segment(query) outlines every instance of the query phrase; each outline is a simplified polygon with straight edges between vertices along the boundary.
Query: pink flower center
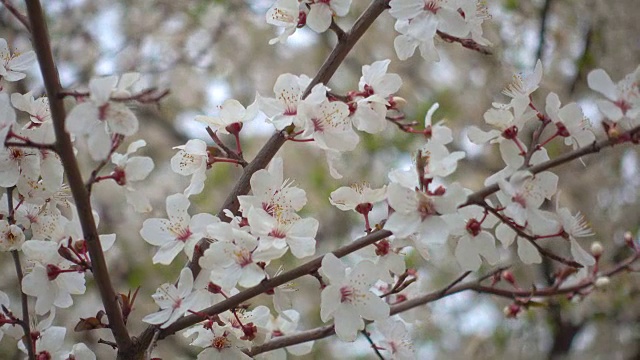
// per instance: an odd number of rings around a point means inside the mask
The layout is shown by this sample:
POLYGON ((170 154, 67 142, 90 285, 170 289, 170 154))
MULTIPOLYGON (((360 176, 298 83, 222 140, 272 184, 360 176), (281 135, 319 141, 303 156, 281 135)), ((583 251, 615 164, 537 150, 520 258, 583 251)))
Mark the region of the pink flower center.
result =
POLYGON ((231 345, 225 334, 225 335, 214 338, 212 342, 212 347, 218 350, 222 350, 226 348, 229 348, 231 345))
POLYGON ((481 223, 477 220, 474 217, 467 222, 466 227, 467 232, 471 234, 471 235, 475 237, 476 236, 481 232, 481 223))
POLYGON ((352 301, 354 297, 354 290, 352 287, 348 286, 344 286, 340 288, 341 299, 341 303, 343 303, 348 302, 348 303, 352 302, 352 301))
POLYGON ((312 122, 314 127, 314 131, 319 132, 323 132, 325 127, 323 123, 320 119, 316 118, 311 119, 312 122))
POLYGON ((177 234, 176 240, 183 242, 186 242, 190 237, 193 234, 188 227, 187 228, 176 231, 176 236, 177 234))
POLYGON ((440 7, 437 1, 425 1, 424 11, 426 11, 430 12, 434 14, 438 14, 437 13, 440 8, 440 7))
POLYGON ((623 114, 626 114, 627 111, 631 109, 631 107, 632 107, 630 103, 623 99, 620 99, 613 103, 618 107, 619 107, 623 114))
POLYGON ((235 251, 236 262, 242 267, 244 267, 252 263, 253 263, 252 258, 252 253, 246 250, 235 251))

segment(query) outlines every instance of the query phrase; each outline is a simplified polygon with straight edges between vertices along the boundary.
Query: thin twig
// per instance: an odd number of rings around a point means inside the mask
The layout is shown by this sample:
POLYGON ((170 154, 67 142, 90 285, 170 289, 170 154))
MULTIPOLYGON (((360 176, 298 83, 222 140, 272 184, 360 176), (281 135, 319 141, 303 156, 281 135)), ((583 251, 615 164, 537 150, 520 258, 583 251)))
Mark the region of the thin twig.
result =
POLYGON ((29 21, 29 19, 10 3, 9 0, 0 0, 2 3, 13 16, 30 32, 31 32, 31 27, 29 21))
POLYGON ((374 351, 377 357, 381 360, 385 360, 384 356, 381 354, 377 346, 373 341, 370 336, 370 335, 366 330, 366 326, 361 332, 369 343, 374 351))
MULTIPOLYGON (((31 336, 30 321, 29 314, 28 299, 27 295, 23 292, 22 285, 22 281, 24 276, 21 264, 19 253, 17 250, 12 250, 11 253, 13 259, 18 282, 18 286, 20 293, 22 312, 22 318, 20 322, 21 327, 23 328, 25 344, 29 359, 35 359, 35 350, 33 340, 31 336)), ((13 197, 13 192, 14 188, 12 187, 7 188, 7 201, 8 215, 7 219, 10 225, 15 224, 13 197)))
POLYGON ((546 34, 547 26, 547 22, 551 6, 552 0, 545 0, 543 7, 541 11, 540 22, 539 39, 538 46, 536 54, 536 59, 542 59, 544 52, 544 46, 546 34))

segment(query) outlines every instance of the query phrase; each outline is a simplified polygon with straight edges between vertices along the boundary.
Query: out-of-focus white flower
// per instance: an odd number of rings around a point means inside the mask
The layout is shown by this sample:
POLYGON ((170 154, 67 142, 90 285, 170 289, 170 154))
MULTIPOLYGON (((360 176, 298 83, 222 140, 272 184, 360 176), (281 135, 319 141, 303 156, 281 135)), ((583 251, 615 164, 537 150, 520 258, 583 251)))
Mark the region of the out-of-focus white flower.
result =
POLYGON ((17 53, 11 54, 6 40, 0 37, 0 78, 10 82, 18 81, 26 77, 25 71, 36 61, 36 55, 34 51, 29 51, 22 53, 17 53))

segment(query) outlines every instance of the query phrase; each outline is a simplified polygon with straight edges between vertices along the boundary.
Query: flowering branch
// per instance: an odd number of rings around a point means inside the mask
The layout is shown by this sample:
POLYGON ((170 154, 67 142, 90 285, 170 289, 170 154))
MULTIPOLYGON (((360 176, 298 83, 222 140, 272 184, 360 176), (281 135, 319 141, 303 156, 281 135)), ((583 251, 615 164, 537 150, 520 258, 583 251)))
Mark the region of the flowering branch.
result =
POLYGON ((117 296, 112 286, 92 211, 88 190, 85 186, 78 166, 70 136, 66 131, 65 124, 66 111, 62 99, 58 95, 62 90, 58 73, 53 57, 45 16, 39 0, 26 0, 27 10, 30 23, 32 27, 32 39, 34 48, 43 78, 46 91, 48 97, 56 140, 55 146, 62 162, 78 212, 83 234, 90 254, 93 275, 96 281, 115 341, 118 346, 119 355, 125 353, 133 346, 124 322, 122 312, 117 301, 117 296))
POLYGON ((475 41, 471 39, 465 39, 453 36, 443 32, 437 29, 436 33, 443 41, 451 43, 459 43, 463 47, 480 53, 484 55, 492 55, 491 51, 487 48, 480 45, 475 41))
MULTIPOLYGON (((596 153, 605 148, 614 146, 623 142, 630 141, 640 133, 640 125, 622 133, 617 137, 613 137, 593 143, 592 145, 583 147, 566 153, 548 161, 527 168, 533 175, 549 169, 569 162, 585 155, 596 153)), ((472 194, 468 197, 466 202, 459 206, 462 207, 474 204, 481 206, 485 198, 499 190, 499 186, 497 183, 486 187, 472 194)))
POLYGON ((502 222, 508 226, 516 232, 518 236, 524 238, 536 248, 540 254, 550 259, 561 263, 571 267, 577 268, 581 268, 584 266, 577 262, 572 260, 567 259, 556 254, 550 251, 545 249, 535 241, 541 237, 534 236, 529 234, 525 232, 512 221, 511 221, 493 207, 489 205, 485 202, 478 204, 493 214, 502 222))
MULTIPOLYGON (((577 284, 561 288, 553 285, 545 288, 528 290, 515 289, 513 290, 497 288, 493 286, 482 285, 482 282, 502 272, 505 268, 499 268, 476 280, 467 282, 463 284, 457 284, 469 274, 465 273, 442 289, 413 298, 391 306, 390 315, 394 315, 441 299, 448 296, 462 292, 471 291, 482 294, 489 294, 512 299, 538 297, 552 297, 565 294, 571 294, 595 286, 596 278, 613 276, 629 269, 630 265, 640 259, 640 252, 636 249, 633 255, 600 275, 587 278, 577 284)), ((244 352, 250 356, 254 356, 265 352, 331 336, 335 334, 334 325, 328 325, 297 333, 293 335, 278 337, 261 345, 255 346, 244 352)))

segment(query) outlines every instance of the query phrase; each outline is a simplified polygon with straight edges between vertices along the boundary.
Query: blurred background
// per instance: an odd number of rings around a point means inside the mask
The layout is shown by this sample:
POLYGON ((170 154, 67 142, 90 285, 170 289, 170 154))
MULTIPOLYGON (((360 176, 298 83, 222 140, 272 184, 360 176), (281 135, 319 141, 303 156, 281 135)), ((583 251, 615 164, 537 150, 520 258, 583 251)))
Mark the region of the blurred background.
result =
MULTIPOLYGON (((313 77, 336 41, 333 33, 316 34, 306 29, 298 30, 286 45, 267 45, 277 32, 265 22, 265 14, 273 1, 74 0, 45 2, 54 51, 64 88, 83 90, 92 76, 138 71, 143 75, 136 88, 157 87, 171 92, 159 105, 138 106, 135 110, 141 122, 140 132, 129 141, 144 137, 148 144, 141 152, 154 158, 156 167, 143 190, 152 200, 153 213, 138 215, 126 203, 115 183, 103 182, 94 188, 94 204, 101 217, 100 233, 117 233, 117 246, 107 254, 112 277, 119 293, 141 287, 135 310, 128 324, 133 335, 145 328, 139 319, 156 309, 150 296, 159 284, 175 280, 183 263, 177 260, 173 266, 151 265, 154 249, 138 235, 144 218, 165 216, 165 196, 184 190, 189 179, 171 172, 168 161, 175 151, 170 148, 197 137, 210 142, 204 128, 193 120, 196 115, 213 115, 224 100, 232 97, 247 105, 254 101, 256 92, 269 97, 278 74, 288 72, 313 77)), ((393 50, 394 20, 385 12, 356 46, 328 85, 338 94, 356 89, 363 65, 387 58, 392 60, 389 71, 400 74, 405 83, 398 94, 407 100, 406 117, 421 122, 434 101, 441 105, 433 120, 445 119, 454 132, 454 147, 468 152, 453 178, 474 190, 481 189, 485 178, 504 166, 496 148, 475 146, 466 140, 466 128, 471 125, 482 126, 482 115, 494 101, 506 101, 501 91, 515 72, 531 72, 538 57, 544 64, 544 78, 533 100, 542 109, 547 92, 557 92, 564 104, 577 101, 602 138, 601 118, 593 101, 599 96, 586 87, 586 73, 603 67, 616 82, 640 64, 640 26, 637 0, 498 0, 486 2, 492 18, 484 23, 485 36, 494 44, 490 57, 464 49, 457 44, 437 43, 441 62, 428 64, 419 55, 400 63, 393 50)), ((412 311, 410 317, 417 320, 413 330, 416 349, 420 359, 598 359, 640 359, 640 316, 638 275, 626 274, 616 277, 610 286, 580 301, 558 298, 515 319, 505 319, 502 310, 507 302, 489 296, 463 293, 412 311)), ((425 140, 419 136, 409 136, 390 125, 386 132, 373 136, 361 132, 361 145, 344 159, 348 165, 339 181, 330 177, 323 153, 299 143, 287 143, 280 153, 285 160, 285 175, 306 191, 309 199, 304 214, 319 219, 318 254, 325 253, 363 234, 362 220, 354 214, 347 214, 329 205, 328 196, 336 188, 365 180, 376 187, 386 183, 388 170, 409 163, 412 154, 425 140)), ((560 176, 561 204, 584 214, 605 249, 603 266, 626 256, 622 235, 626 230, 637 234, 640 210, 637 193, 640 183, 637 148, 621 146, 554 170, 560 176)), ((204 193, 192 198, 191 214, 217 211, 242 170, 232 165, 218 163, 209 171, 204 193)), ((419 269, 420 283, 413 285, 412 294, 441 288, 461 273, 452 257, 427 262, 410 253, 407 263, 419 269)), ((332 338, 317 342, 308 359, 345 358, 368 359, 376 357, 363 338, 354 345, 332 338)), ((294 304, 302 314, 302 329, 320 326, 318 281, 310 277, 301 279, 294 304)), ((58 312, 58 321, 67 321, 70 330, 79 317, 92 317, 100 308, 98 295, 89 275, 87 295, 74 297, 74 308, 58 312)), ((0 7, 0 34, 14 49, 31 50, 29 35, 4 7, 0 7)), ((242 140, 246 158, 250 160, 274 130, 260 118, 244 127, 242 140)), ((191 359, 200 351, 179 335, 161 342, 154 354, 165 359, 191 359)), ((516 266, 513 270, 520 284, 547 285, 555 264, 544 263, 539 266, 516 266)), ((99 338, 111 339, 107 329, 66 335, 86 342, 102 360, 113 357, 111 348, 96 343, 99 338)), ((11 92, 44 92, 36 66, 26 82, 6 84, 11 92)), ((5 270, 0 282, 1 289, 16 289, 13 266, 5 253, 0 264, 5 270)), ((356 0, 348 16, 337 21, 346 30, 370 2, 356 0)), ((0 358, 21 358, 9 337, 0 343, 0 358)), ((568 150, 558 139, 547 147, 551 158, 568 150)), ((86 177, 95 165, 78 144, 86 177)), ((298 260, 288 256, 282 263, 285 269, 293 268, 298 260)), ((505 264, 517 258, 506 251, 503 258, 505 264)), ((257 302, 271 303, 267 296, 257 302)))

